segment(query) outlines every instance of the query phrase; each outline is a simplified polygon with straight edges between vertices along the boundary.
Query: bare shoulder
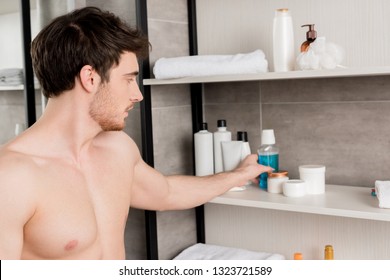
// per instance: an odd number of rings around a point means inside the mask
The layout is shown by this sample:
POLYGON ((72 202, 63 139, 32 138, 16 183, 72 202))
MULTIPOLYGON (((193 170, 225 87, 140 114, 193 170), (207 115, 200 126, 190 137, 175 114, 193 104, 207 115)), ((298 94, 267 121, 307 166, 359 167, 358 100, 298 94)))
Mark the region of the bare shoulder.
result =
POLYGON ((36 172, 38 168, 32 159, 26 155, 10 150, 4 147, 0 149, 0 205, 7 207, 12 207, 15 211, 17 207, 21 207, 26 211, 33 210, 36 200, 36 172), (13 205, 9 205, 10 202, 13 205))
POLYGON ((138 160, 141 157, 139 149, 137 145, 131 137, 122 131, 114 131, 112 132, 103 132, 99 134, 96 138, 95 145, 96 145, 118 156, 129 157, 134 160, 138 160))
POLYGON ((0 147, 0 179, 3 183, 5 179, 6 180, 20 180, 27 177, 32 175, 37 167, 37 165, 32 159, 32 158, 25 154, 9 149, 6 147, 0 147))

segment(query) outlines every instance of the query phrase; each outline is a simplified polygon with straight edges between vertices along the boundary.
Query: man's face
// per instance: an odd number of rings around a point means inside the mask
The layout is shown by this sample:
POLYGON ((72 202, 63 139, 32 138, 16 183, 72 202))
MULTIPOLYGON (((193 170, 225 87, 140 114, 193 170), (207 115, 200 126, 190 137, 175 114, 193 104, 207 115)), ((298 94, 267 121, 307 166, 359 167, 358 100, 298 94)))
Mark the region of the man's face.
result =
POLYGON ((138 86, 136 78, 139 70, 137 60, 135 54, 127 52, 121 56, 119 64, 111 69, 109 82, 100 85, 98 90, 95 94, 94 98, 90 106, 90 115, 101 127, 105 131, 121 131, 125 126, 125 119, 128 115, 128 111, 133 108, 134 104, 141 101, 143 98, 138 86))

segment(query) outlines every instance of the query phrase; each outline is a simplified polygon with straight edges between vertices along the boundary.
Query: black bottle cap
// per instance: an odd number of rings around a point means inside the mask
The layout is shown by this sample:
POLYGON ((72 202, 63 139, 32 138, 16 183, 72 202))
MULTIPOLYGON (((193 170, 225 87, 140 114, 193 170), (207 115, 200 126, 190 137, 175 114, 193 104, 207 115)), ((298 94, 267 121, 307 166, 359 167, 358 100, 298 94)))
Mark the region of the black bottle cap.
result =
POLYGON ((222 119, 223 120, 218 120, 217 123, 217 127, 226 127, 227 125, 226 120, 222 119))
POLYGON ((248 135, 246 131, 238 131, 237 134, 237 141, 249 142, 248 141, 248 135))
POLYGON ((201 130, 207 130, 208 128, 208 126, 206 122, 202 123, 201 122, 200 129, 201 130))

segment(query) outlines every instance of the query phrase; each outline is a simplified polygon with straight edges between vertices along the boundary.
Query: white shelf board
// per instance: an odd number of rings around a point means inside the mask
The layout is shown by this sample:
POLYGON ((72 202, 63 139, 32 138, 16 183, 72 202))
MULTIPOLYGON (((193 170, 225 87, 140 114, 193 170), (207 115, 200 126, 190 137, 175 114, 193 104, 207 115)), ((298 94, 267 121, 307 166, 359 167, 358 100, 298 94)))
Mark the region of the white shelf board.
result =
POLYGON ((143 79, 143 85, 161 85, 180 84, 203 83, 231 82, 248 81, 261 81, 272 80, 295 79, 322 78, 352 77, 365 76, 390 75, 390 66, 382 66, 378 67, 345 68, 339 68, 332 70, 316 70, 300 71, 278 72, 271 72, 255 74, 245 74, 225 75, 211 76, 189 77, 174 79, 143 79))
MULTIPOLYGON (((24 85, 7 86, 1 86, 0 84, 0 91, 17 91, 24 90, 24 85)), ((35 86, 35 90, 39 89, 39 87, 35 86)))
POLYGON ((302 197, 296 198, 287 197, 282 194, 273 194, 261 189, 256 186, 249 186, 246 190, 238 192, 228 192, 210 201, 210 203, 248 207, 279 210, 316 214, 345 217, 384 221, 390 221, 390 209, 383 209, 378 206, 379 202, 377 198, 371 195, 371 188, 333 185, 326 185, 326 190, 325 194, 311 195, 306 195, 302 197))
POLYGON ((24 86, 22 85, 17 85, 15 86, 0 86, 0 91, 8 91, 19 90, 23 90, 24 88, 24 86))

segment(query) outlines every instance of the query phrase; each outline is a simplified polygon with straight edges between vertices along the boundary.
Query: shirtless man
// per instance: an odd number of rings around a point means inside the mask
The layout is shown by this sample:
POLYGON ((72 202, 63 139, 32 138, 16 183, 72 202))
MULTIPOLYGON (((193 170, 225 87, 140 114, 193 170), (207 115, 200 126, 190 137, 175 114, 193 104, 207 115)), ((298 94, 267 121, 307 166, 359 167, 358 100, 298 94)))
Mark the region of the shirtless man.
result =
POLYGON ((143 99, 136 80, 139 69, 137 58, 142 57, 149 46, 147 39, 141 36, 139 32, 128 27, 114 15, 95 8, 84 8, 58 18, 41 31, 33 42, 31 51, 35 72, 41 84, 43 92, 49 99, 46 110, 41 118, 29 129, 2 147, 0 151, 0 259, 125 259, 124 232, 129 207, 161 211, 191 208, 204 203, 235 186, 243 184, 270 169, 257 164, 255 154, 246 158, 236 170, 205 177, 183 176, 164 176, 149 166, 142 160, 138 148, 131 138, 122 131, 129 110, 143 99))

